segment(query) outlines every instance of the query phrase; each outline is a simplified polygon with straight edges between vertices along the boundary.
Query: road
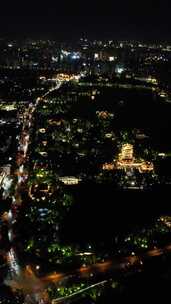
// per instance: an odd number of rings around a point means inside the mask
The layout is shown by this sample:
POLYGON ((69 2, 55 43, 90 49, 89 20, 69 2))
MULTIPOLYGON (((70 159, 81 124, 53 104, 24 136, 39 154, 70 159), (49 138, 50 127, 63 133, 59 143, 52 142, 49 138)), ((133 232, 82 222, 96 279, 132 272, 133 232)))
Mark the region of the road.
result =
MULTIPOLYGON (((27 265, 25 268, 20 268, 13 248, 11 249, 10 254, 8 254, 9 263, 12 275, 11 279, 7 280, 6 283, 14 288, 18 289, 22 289, 26 295, 28 294, 33 295, 37 298, 43 298, 46 290, 50 283, 60 284, 60 286, 65 286, 68 280, 73 283, 76 281, 78 282, 82 278, 96 278, 97 282, 91 284, 84 289, 79 290, 79 293, 72 294, 70 298, 74 298, 76 296, 80 293, 83 293, 101 283, 101 279, 98 283, 100 273, 104 278, 103 282, 108 280, 106 276, 110 273, 116 276, 122 274, 131 273, 133 269, 139 269, 143 267, 144 262, 148 259, 152 259, 155 257, 162 256, 168 253, 171 253, 171 243, 163 248, 155 248, 146 252, 141 255, 132 255, 124 257, 114 258, 110 260, 106 261, 102 263, 97 263, 90 265, 86 267, 81 267, 77 269, 71 273, 60 273, 54 272, 42 277, 37 277, 34 272, 32 268, 36 266, 27 265)), ((68 299, 68 295, 67 297, 58 298, 52 303, 64 302, 68 299)), ((47 293, 46 298, 47 300, 47 293)))
POLYGON ((30 129, 32 125, 32 121, 33 115, 36 109, 39 104, 49 93, 58 89, 59 89, 62 84, 62 82, 57 81, 56 86, 52 88, 51 88, 42 96, 37 98, 35 104, 31 103, 29 104, 28 108, 26 108, 24 113, 23 114, 23 124, 22 131, 20 135, 18 150, 18 152, 16 156, 16 160, 18 168, 19 169, 15 171, 18 177, 18 181, 16 187, 16 195, 15 195, 13 203, 19 205, 23 202, 22 201, 20 194, 21 183, 25 183, 28 177, 28 173, 25 167, 26 160, 27 162, 28 160, 28 156, 27 154, 30 141, 30 129))
POLYGON ((80 291, 75 292, 72 294, 67 296, 61 297, 57 299, 52 300, 52 304, 54 304, 61 303, 73 298, 77 297, 82 294, 92 289, 100 286, 103 286, 109 281, 105 280, 103 281, 101 281, 97 283, 91 285, 85 288, 78 290, 80 291))
MULTIPOLYGON (((12 227, 15 220, 16 213, 13 212, 13 207, 19 207, 22 203, 22 199, 20 194, 21 190, 21 185, 27 181, 28 177, 28 173, 25 167, 25 164, 28 159, 28 149, 30 141, 30 129, 32 125, 32 121, 33 115, 37 107, 42 100, 51 92, 59 89, 62 84, 62 82, 57 81, 56 86, 50 89, 42 96, 37 98, 35 104, 31 102, 25 110, 23 114, 23 123, 22 130, 20 135, 19 140, 18 150, 16 156, 16 164, 18 169, 16 171, 17 181, 15 189, 15 194, 13 198, 12 209, 10 209, 8 213, 6 218, 8 225, 8 238, 11 243, 12 244, 13 240, 13 231, 12 227)), ((9 267, 9 272, 5 283, 15 288, 19 288, 23 289, 26 295, 30 294, 34 295, 35 303, 42 298, 45 290, 44 283, 39 279, 35 276, 30 266, 28 266, 24 269, 20 266, 14 246, 12 245, 10 251, 3 254, 6 259, 9 267)))

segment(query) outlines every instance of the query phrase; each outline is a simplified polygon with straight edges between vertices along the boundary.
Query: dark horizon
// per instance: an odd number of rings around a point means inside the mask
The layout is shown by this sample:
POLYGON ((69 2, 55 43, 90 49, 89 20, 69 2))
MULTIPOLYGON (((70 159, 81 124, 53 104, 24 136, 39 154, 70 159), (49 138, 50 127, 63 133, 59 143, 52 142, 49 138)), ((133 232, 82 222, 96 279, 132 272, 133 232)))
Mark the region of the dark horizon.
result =
POLYGON ((155 2, 146 0, 141 3, 136 3, 135 1, 113 2, 111 1, 100 3, 96 1, 87 1, 83 3, 80 1, 68 4, 66 0, 59 3, 51 3, 48 5, 38 1, 30 0, 28 6, 17 2, 11 4, 5 3, 1 4, 0 21, 0 36, 19 38, 31 37, 36 38, 50 38, 62 40, 69 39, 67 40, 76 39, 83 35, 87 36, 91 39, 109 39, 151 41, 155 42, 160 41, 170 41, 171 21, 169 17, 171 5, 168 1, 160 1, 156 4, 155 2))

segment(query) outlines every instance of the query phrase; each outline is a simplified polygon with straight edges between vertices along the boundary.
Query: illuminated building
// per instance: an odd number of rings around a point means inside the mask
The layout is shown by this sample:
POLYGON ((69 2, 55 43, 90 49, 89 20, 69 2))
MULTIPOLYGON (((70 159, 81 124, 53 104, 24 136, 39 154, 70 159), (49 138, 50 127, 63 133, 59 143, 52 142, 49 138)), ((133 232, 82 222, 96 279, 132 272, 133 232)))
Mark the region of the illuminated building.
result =
POLYGON ((103 163, 102 169, 104 170, 108 170, 108 171, 116 169, 115 168, 114 163, 105 163, 104 165, 103 163))
POLYGON ((144 161, 145 160, 138 161, 135 159, 134 154, 133 145, 129 144, 124 144, 122 147, 121 152, 119 155, 117 163, 117 168, 120 169, 134 168, 138 169, 140 173, 153 171, 154 169, 154 167, 152 163, 144 161))
POLYGON ((59 180, 66 185, 75 185, 77 184, 82 180, 73 176, 63 176, 65 177, 60 177, 59 180))
POLYGON ((115 60, 114 56, 109 56, 109 61, 111 62, 115 60))
POLYGON ((132 169, 134 168, 136 169, 141 173, 154 171, 154 167, 152 163, 151 162, 147 162, 143 160, 139 161, 136 160, 134 156, 134 152, 133 145, 129 144, 124 144, 121 149, 121 153, 119 153, 118 158, 119 159, 115 160, 111 163, 107 163, 103 164, 102 169, 104 170, 108 170, 108 171, 116 169, 122 169, 126 170, 132 168, 132 169))
POLYGON ((119 155, 119 161, 132 161, 133 159, 133 145, 129 144, 125 144, 122 146, 121 153, 119 155))
POLYGON ((118 64, 117 66, 116 64, 115 70, 116 74, 121 75, 124 71, 124 67, 123 66, 118 64))
POLYGON ((160 219, 160 221, 164 223, 168 228, 171 228, 171 216, 161 216, 160 219))
POLYGON ((94 54, 94 59, 97 60, 99 59, 99 54, 97 53, 94 54))
POLYGON ((106 119, 110 117, 113 117, 114 116, 113 113, 109 113, 108 111, 97 111, 96 114, 97 114, 99 118, 106 119))
MULTIPOLYGON (((72 74, 60 73, 59 75, 58 73, 54 79, 55 80, 61 81, 61 82, 65 81, 78 80, 79 80, 80 76, 78 75, 72 74)), ((51 80, 53 80, 52 78, 51 80)))

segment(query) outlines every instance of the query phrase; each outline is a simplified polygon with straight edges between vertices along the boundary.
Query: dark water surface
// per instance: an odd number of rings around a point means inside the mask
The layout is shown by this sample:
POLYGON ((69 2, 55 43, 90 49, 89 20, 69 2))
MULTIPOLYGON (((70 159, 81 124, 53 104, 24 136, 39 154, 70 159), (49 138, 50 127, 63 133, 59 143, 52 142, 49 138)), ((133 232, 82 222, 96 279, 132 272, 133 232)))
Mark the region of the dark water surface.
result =
POLYGON ((122 234, 134 230, 138 227, 143 227, 151 223, 158 216, 162 214, 171 214, 170 195, 170 187, 160 187, 146 191, 129 190, 123 191, 116 190, 112 185, 95 185, 91 184, 89 185, 80 185, 72 189, 76 202, 66 219, 63 234, 64 239, 68 239, 74 241, 79 241, 83 240, 92 241, 98 241, 109 240, 118 234, 122 234))

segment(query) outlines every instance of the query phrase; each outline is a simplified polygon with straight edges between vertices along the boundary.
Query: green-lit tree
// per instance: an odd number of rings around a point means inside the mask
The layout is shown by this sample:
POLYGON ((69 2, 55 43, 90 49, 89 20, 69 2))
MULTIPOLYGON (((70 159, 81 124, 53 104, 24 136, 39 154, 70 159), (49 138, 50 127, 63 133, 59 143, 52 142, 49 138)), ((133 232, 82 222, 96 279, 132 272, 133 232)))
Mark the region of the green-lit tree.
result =
MULTIPOLYGON (((56 185, 53 184, 53 192, 49 196, 41 193, 37 200, 35 199, 27 198, 27 201, 22 205, 20 213, 19 213, 15 229, 17 237, 22 243, 22 249, 26 254, 30 254, 36 257, 43 259, 47 259, 50 261, 54 261, 54 257, 57 261, 58 258, 67 257, 69 256, 71 251, 70 247, 61 247, 60 242, 60 227, 62 224, 64 219, 73 203, 73 199, 70 193, 66 192, 61 185, 62 184, 56 182, 56 185)), ((36 193, 37 196, 40 193, 36 193)))

